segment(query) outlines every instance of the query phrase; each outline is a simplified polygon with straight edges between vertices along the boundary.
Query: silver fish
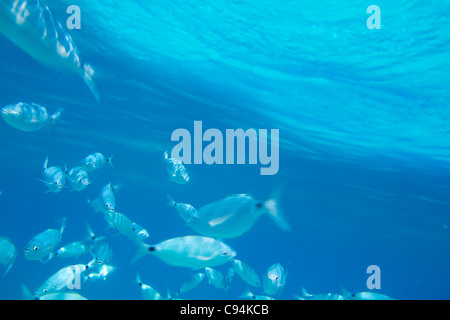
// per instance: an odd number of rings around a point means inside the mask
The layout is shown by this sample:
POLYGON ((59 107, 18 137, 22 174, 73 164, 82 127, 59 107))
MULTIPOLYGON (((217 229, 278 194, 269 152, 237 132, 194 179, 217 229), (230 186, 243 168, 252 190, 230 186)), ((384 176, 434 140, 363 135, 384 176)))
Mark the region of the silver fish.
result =
POLYGON ((212 238, 199 236, 186 236, 167 240, 155 245, 150 245, 142 243, 140 250, 134 258, 132 262, 147 254, 153 254, 165 262, 170 265, 190 268, 195 269, 202 269, 206 267, 213 267, 224 264, 230 260, 236 255, 235 251, 221 241, 212 238))
POLYGON ((93 79, 94 71, 90 65, 83 62, 80 57, 79 52, 72 38, 61 24, 57 21, 48 7, 44 4, 42 0, 2 0, 0 3, 0 30, 6 37, 40 63, 52 69, 65 72, 79 74, 95 97, 97 101, 100 101, 97 87, 93 79))
POLYGON ((197 211, 192 205, 184 203, 176 203, 172 197, 168 195, 167 196, 167 205, 174 207, 182 219, 188 224, 196 221, 199 220, 199 215, 197 211))
POLYGON ((188 222, 187 225, 202 235, 221 239, 237 237, 249 231, 262 214, 268 214, 277 224, 281 228, 286 231, 291 230, 283 218, 275 200, 271 199, 263 203, 256 200, 250 195, 244 194, 237 194, 201 207, 198 211, 199 219, 188 222))
POLYGON ((88 274, 84 276, 85 281, 89 280, 93 281, 101 279, 101 280, 105 281, 108 276, 116 270, 116 267, 112 265, 106 264, 102 264, 102 265, 89 269, 89 270, 88 274))
POLYGON ((94 246, 94 240, 96 239, 95 235, 89 226, 87 226, 88 231, 88 235, 83 240, 70 243, 62 247, 54 253, 55 257, 63 258, 67 258, 78 257, 89 253, 93 250, 94 246))
POLYGON ((198 286, 203 280, 205 276, 205 274, 201 272, 194 274, 187 278, 183 283, 179 289, 174 296, 175 297, 187 292, 190 291, 198 286))
POLYGON ((144 228, 133 222, 126 216, 126 215, 116 212, 108 212, 104 213, 104 217, 107 222, 111 227, 115 229, 121 234, 128 237, 132 240, 138 241, 142 241, 149 237, 149 233, 144 228))
POLYGON ((66 220, 67 219, 63 218, 59 229, 55 229, 51 228, 44 231, 33 237, 27 244, 24 251, 25 258, 28 260, 39 260, 42 262, 46 262, 52 258, 54 249, 58 246, 61 241, 66 224, 66 220))
POLYGON ((380 293, 374 292, 364 292, 352 293, 348 291, 341 287, 342 295, 345 301, 346 300, 395 300, 395 299, 386 295, 380 293))
POLYGON ((65 184, 65 176, 63 170, 59 167, 53 166, 55 167, 48 167, 48 157, 47 157, 44 162, 42 172, 43 179, 41 179, 42 182, 46 184, 49 190, 46 192, 58 193, 64 188, 65 184))
POLYGON ((275 299, 269 296, 260 295, 256 295, 251 292, 252 291, 247 290, 242 296, 241 294, 241 298, 245 298, 253 300, 275 300, 275 299))
POLYGON ((19 102, 19 103, 12 105, 5 106, 1 111, 1 115, 6 123, 19 130, 27 132, 31 132, 38 131, 48 125, 53 124, 59 119, 63 111, 63 108, 58 109, 54 114, 50 115, 45 107, 32 103, 27 103, 19 102))
POLYGON ((89 155, 82 160, 82 166, 84 170, 88 171, 88 172, 97 170, 103 168, 107 165, 111 166, 112 168, 112 161, 113 157, 108 158, 101 153, 98 152, 93 154, 89 155))
POLYGON ((211 284, 215 287, 220 289, 224 289, 227 288, 227 284, 225 278, 221 272, 215 269, 206 266, 205 270, 205 274, 208 279, 209 283, 211 284))
POLYGON ((66 266, 47 279, 44 283, 35 293, 35 295, 40 296, 46 294, 52 293, 66 289, 77 281, 81 281, 81 277, 82 273, 90 267, 88 265, 78 264, 76 265, 66 266))
POLYGON ((65 176, 70 183, 72 187, 72 190, 77 191, 81 191, 85 189, 91 182, 89 179, 88 173, 81 167, 78 166, 71 169, 70 170, 65 167, 65 176))
POLYGON ((277 263, 269 267, 267 271, 263 276, 263 286, 264 292, 268 295, 272 296, 280 293, 286 284, 286 280, 287 276, 281 264, 277 263))
POLYGON ((299 300, 344 300, 343 296, 339 294, 330 293, 320 294, 311 294, 306 291, 302 286, 301 290, 302 292, 301 296, 294 295, 299 300))
POLYGON ((139 273, 137 273, 136 282, 140 288, 143 296, 144 300, 163 300, 163 298, 161 294, 149 285, 143 283, 140 278, 139 273))
POLYGON ((93 265, 100 266, 107 263, 111 261, 112 257, 113 254, 105 237, 98 237, 94 242, 94 249, 92 250, 92 254, 94 257, 94 261, 93 265))
POLYGON ((96 212, 111 213, 115 211, 115 193, 117 189, 110 182, 109 184, 103 187, 98 198, 96 200, 92 201, 88 200, 89 205, 92 206, 95 211, 96 212))
POLYGON ((57 292, 46 294, 45 294, 38 296, 33 295, 28 289, 27 287, 22 284, 22 289, 23 295, 25 300, 87 300, 86 298, 75 292, 57 292))
POLYGON ((164 154, 164 158, 166 169, 170 179, 174 182, 178 183, 179 184, 185 184, 189 182, 190 178, 186 168, 183 163, 179 160, 175 158, 170 158, 168 153, 167 150, 164 154))
POLYGON ((232 262, 233 267, 238 275, 248 284, 254 287, 260 287, 261 283, 257 274, 253 269, 246 264, 239 260, 233 259, 232 262))
POLYGON ((3 275, 5 276, 11 269, 13 265, 17 258, 17 251, 14 245, 10 240, 6 238, 0 237, 0 264, 1 264, 7 267, 6 268, 3 275))

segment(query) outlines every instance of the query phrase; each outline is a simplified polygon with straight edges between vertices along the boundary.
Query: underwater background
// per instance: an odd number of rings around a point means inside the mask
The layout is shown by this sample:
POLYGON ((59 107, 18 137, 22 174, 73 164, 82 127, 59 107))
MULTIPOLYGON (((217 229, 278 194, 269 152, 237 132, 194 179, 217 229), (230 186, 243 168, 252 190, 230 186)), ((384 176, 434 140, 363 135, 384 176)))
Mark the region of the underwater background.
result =
MULTIPOLYGON (((145 242, 153 244, 175 237, 196 234, 166 203, 166 194, 197 208, 232 194, 247 193, 262 201, 281 188, 279 204, 293 232, 282 231, 266 216, 261 217, 249 232, 237 238, 223 240, 237 252, 237 257, 262 275, 270 265, 279 262, 287 272, 287 285, 277 299, 295 299, 303 287, 310 293, 340 293, 341 287, 352 292, 366 291, 367 266, 378 265, 381 271, 381 290, 372 290, 397 299, 450 299, 450 168, 450 86, 450 3, 446 1, 330 1, 219 0, 201 1, 120 1, 50 0, 46 3, 63 26, 68 17, 67 6, 78 5, 81 9, 81 30, 69 31, 84 60, 94 68, 102 104, 98 103, 80 77, 61 73, 41 65, 5 37, 0 35, 0 103, 1 107, 21 101, 39 103, 52 112, 61 107, 65 110, 57 124, 34 133, 21 132, 0 121, 0 237, 9 237, 18 250, 18 259, 7 275, 0 278, 0 299, 23 299, 21 284, 34 291, 50 276, 66 265, 90 262, 90 255, 72 259, 53 259, 46 263, 25 260, 22 249, 35 234, 57 226, 57 218, 68 218, 61 245, 84 238, 87 222, 98 235, 107 235, 113 254, 111 263, 118 268, 104 281, 84 282, 79 293, 89 299, 142 299, 141 292, 135 281, 137 271, 143 281, 162 293, 176 291, 193 270, 170 266, 150 254, 130 265, 136 246, 126 238, 114 236, 102 217, 88 206, 87 199, 95 199, 103 186, 111 182, 122 186, 116 196, 117 209, 147 229, 151 236, 145 242), (163 152, 172 148, 171 133, 179 127, 193 132, 193 122, 202 120, 204 129, 280 129, 280 167, 277 175, 260 176, 260 165, 186 165, 191 178, 184 186, 169 180, 162 159, 163 152), (92 184, 82 192, 46 193, 46 186, 39 180, 44 159, 48 156, 50 165, 73 167, 94 151, 113 157, 114 167, 90 173, 92 184), (381 8, 382 29, 368 30, 366 8, 374 3, 381 8)), ((216 289, 205 281, 180 299, 238 299, 248 287, 237 276, 228 290, 216 289)), ((226 273, 230 263, 216 268, 226 273)), ((263 294, 261 289, 250 289, 256 294, 263 294)))

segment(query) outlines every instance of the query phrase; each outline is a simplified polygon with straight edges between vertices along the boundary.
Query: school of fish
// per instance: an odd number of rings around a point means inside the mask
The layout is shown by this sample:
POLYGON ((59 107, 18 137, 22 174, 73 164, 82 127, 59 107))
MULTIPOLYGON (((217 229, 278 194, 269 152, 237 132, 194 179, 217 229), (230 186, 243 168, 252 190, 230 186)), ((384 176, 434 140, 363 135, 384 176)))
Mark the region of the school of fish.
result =
MULTIPOLYGON (((245 262, 245 257, 237 258, 238 252, 224 242, 228 239, 237 238, 250 231, 258 219, 265 215, 284 231, 291 230, 278 207, 276 197, 261 201, 248 194, 236 194, 217 199, 196 209, 192 204, 175 201, 171 195, 167 195, 167 206, 173 209, 180 217, 179 223, 184 223, 192 229, 192 234, 168 239, 152 239, 151 232, 130 216, 119 212, 120 206, 116 206, 116 196, 121 187, 108 182, 98 193, 98 198, 86 200, 94 215, 104 219, 107 226, 129 241, 135 249, 136 254, 130 263, 138 263, 147 256, 154 256, 168 265, 193 270, 191 275, 175 290, 163 293, 159 292, 149 284, 145 284, 138 273, 135 277, 136 290, 141 290, 142 299, 149 300, 178 299, 205 281, 218 290, 227 290, 236 281, 241 281, 248 289, 238 298, 256 300, 271 300, 279 298, 287 282, 287 273, 281 264, 275 262, 261 275, 245 262), (224 265, 228 265, 226 274, 217 268, 224 265)), ((4 266, 3 277, 7 277, 15 262, 21 258, 38 263, 50 264, 53 259, 74 259, 87 256, 85 263, 70 264, 43 279, 41 286, 30 290, 26 284, 21 284, 24 299, 45 300, 87 300, 75 289, 78 284, 77 279, 83 282, 105 280, 117 269, 113 264, 113 251, 107 237, 96 235, 90 226, 86 224, 86 234, 76 242, 64 243, 64 231, 69 224, 65 216, 61 218, 46 230, 36 230, 35 235, 31 234, 25 248, 17 249, 8 236, 0 237, 0 264, 4 266)), ((94 78, 94 69, 83 61, 73 40, 68 33, 53 16, 51 10, 40 0, 0 0, 0 32, 32 57, 45 66, 75 74, 82 78, 98 102, 100 97, 94 78)), ((45 192, 57 194, 68 188, 72 191, 82 192, 89 187, 97 170, 113 168, 112 157, 97 152, 88 155, 73 167, 54 165, 49 157, 44 159, 40 178, 45 192)), ((63 108, 55 108, 53 114, 44 106, 30 102, 13 102, 0 110, 3 121, 13 128, 25 132, 35 132, 49 126, 57 126, 63 114, 63 108)), ((340 294, 310 294, 302 287, 298 295, 290 298, 310 300, 392 299, 386 296, 370 292, 350 293, 345 290, 340 294)), ((170 158, 167 151, 163 153, 161 170, 165 170, 170 181, 182 185, 188 184, 191 180, 186 167, 180 160, 170 158)))

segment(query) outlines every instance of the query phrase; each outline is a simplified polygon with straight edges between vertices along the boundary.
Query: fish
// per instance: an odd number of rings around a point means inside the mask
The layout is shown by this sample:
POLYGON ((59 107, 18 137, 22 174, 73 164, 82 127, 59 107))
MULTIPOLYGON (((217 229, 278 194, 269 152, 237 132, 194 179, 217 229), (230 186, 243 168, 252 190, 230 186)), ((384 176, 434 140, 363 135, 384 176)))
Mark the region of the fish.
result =
POLYGON ((61 241, 66 224, 66 218, 62 218, 59 229, 55 229, 51 228, 44 231, 33 237, 27 244, 24 250, 24 255, 26 259, 31 261, 38 260, 44 263, 52 259, 54 255, 54 251, 61 241))
POLYGON ((199 220, 199 216, 198 212, 192 205, 184 203, 176 203, 172 197, 168 195, 167 196, 167 205, 175 208, 180 217, 188 224, 196 221, 199 220))
POLYGON ((44 162, 42 172, 43 179, 39 180, 42 182, 47 185, 48 189, 50 189, 46 192, 59 193, 65 186, 65 176, 63 170, 59 167, 56 166, 52 167, 48 167, 48 162, 49 160, 47 156, 44 162))
POLYGON ((93 281, 101 279, 101 280, 105 281, 107 277, 117 269, 116 266, 111 265, 107 264, 103 264, 99 266, 94 266, 93 268, 89 269, 88 275, 84 275, 84 279, 85 281, 89 280, 93 281))
POLYGON ((91 182, 89 178, 88 174, 82 167, 78 166, 71 169, 69 170, 65 165, 65 170, 64 172, 65 176, 70 183, 73 191, 81 191, 85 189, 91 182))
POLYGON ((136 282, 140 288, 143 296, 144 301, 145 300, 163 300, 163 298, 161 294, 149 285, 143 283, 140 278, 139 273, 137 273, 136 280, 136 282))
POLYGON ((6 106, 2 108, 1 113, 2 117, 6 123, 18 130, 26 132, 33 132, 38 131, 49 125, 54 124, 61 116, 63 112, 64 108, 59 108, 54 114, 50 114, 45 107, 34 103, 30 103, 18 102, 18 103, 6 106))
POLYGON ((79 241, 72 242, 62 247, 54 253, 54 257, 67 258, 78 257, 89 253, 93 250, 94 246, 94 241, 96 238, 95 234, 89 226, 87 226, 88 234, 83 240, 79 241))
POLYGON ((183 283, 174 296, 175 297, 176 297, 193 289, 197 287, 203 280, 205 276, 205 273, 199 272, 197 273, 192 275, 187 278, 183 283))
POLYGON ((271 198, 265 202, 259 202, 250 195, 246 194, 235 194, 218 201, 205 205, 198 210, 199 219, 187 222, 187 225, 200 234, 204 236, 212 237, 220 239, 234 238, 238 237, 247 232, 251 229, 260 216, 266 214, 270 216, 283 231, 290 231, 290 227, 283 217, 277 206, 277 201, 271 198))
POLYGON ((111 261, 113 253, 109 246, 107 239, 104 237, 100 237, 95 239, 94 243, 94 247, 91 253, 94 258, 94 263, 96 266, 100 266, 107 263, 111 261))
POLYGON ((142 243, 138 252, 130 263, 133 263, 143 256, 149 254, 154 255, 169 265, 189 268, 194 269, 202 269, 206 267, 215 267, 226 263, 236 256, 236 252, 224 243, 218 240, 212 238, 200 236, 184 236, 170 239, 155 245, 151 245, 142 243))
POLYGON ((248 290, 245 292, 239 297, 241 298, 245 298, 253 300, 276 300, 273 297, 261 295, 257 295, 253 294, 250 290, 248 290))
POLYGON ((179 160, 175 158, 170 158, 168 153, 167 150, 164 154, 164 160, 167 173, 171 181, 172 181, 179 184, 185 184, 189 182, 190 178, 186 168, 183 163, 179 160))
POLYGON ((345 301, 346 300, 395 300, 395 299, 389 296, 380 293, 374 292, 364 292, 352 293, 346 290, 342 287, 341 286, 342 295, 345 301))
POLYGON ((226 280, 223 274, 219 271, 215 269, 206 266, 205 270, 205 274, 208 279, 209 283, 215 287, 215 288, 222 289, 226 289, 227 285, 226 280))
POLYGON ((104 213, 104 217, 107 222, 111 227, 115 229, 121 234, 130 238, 135 241, 142 241, 149 237, 149 234, 146 229, 131 221, 126 215, 120 213, 116 212, 110 212, 104 213))
POLYGON ((109 158, 105 156, 101 153, 98 152, 87 156, 82 160, 82 164, 81 164, 84 170, 88 172, 94 171, 105 167, 108 165, 112 167, 113 166, 112 161, 113 157, 109 157, 109 158))
POLYGON ((287 276, 281 264, 278 263, 271 265, 263 276, 263 287, 264 291, 267 295, 272 296, 280 293, 286 284, 286 280, 287 276))
POLYGON ((97 101, 100 103, 100 98, 97 85, 94 79, 94 69, 88 64, 84 62, 80 56, 78 48, 70 35, 53 14, 47 5, 41 0, 2 0, 0 3, 0 32, 13 43, 43 65, 57 71, 72 74, 76 74, 82 78, 97 101))
POLYGON ((251 267, 239 260, 235 259, 232 260, 232 265, 237 274, 242 278, 242 280, 251 286, 256 287, 261 287, 261 283, 257 274, 251 267))
POLYGON ((6 268, 2 276, 6 276, 13 266, 18 256, 17 251, 14 245, 10 239, 2 237, 0 237, 0 264, 1 264, 7 267, 6 268))
POLYGON ((227 272, 225 280, 226 280, 226 286, 229 287, 230 287, 232 282, 234 278, 234 276, 236 273, 235 269, 232 267, 230 267, 227 272))
POLYGON ((81 277, 82 273, 86 271, 89 267, 89 264, 79 264, 67 266, 61 269, 46 280, 39 288, 35 293, 36 296, 42 296, 42 295, 64 290, 67 289, 74 289, 70 286, 80 285, 81 277))
POLYGON ((311 294, 307 292, 305 288, 301 288, 302 293, 301 296, 295 295, 295 297, 299 300, 344 300, 344 298, 342 295, 333 293, 317 294, 311 294))
POLYGON ((25 300, 79 300, 87 300, 86 298, 75 292, 57 292, 46 294, 45 294, 38 296, 33 295, 30 291, 26 286, 22 284, 22 292, 25 300))
POLYGON ((96 200, 92 201, 91 202, 88 198, 88 203, 94 210, 96 212, 110 213, 115 212, 115 195, 117 188, 110 183, 109 184, 103 187, 98 198, 96 200))

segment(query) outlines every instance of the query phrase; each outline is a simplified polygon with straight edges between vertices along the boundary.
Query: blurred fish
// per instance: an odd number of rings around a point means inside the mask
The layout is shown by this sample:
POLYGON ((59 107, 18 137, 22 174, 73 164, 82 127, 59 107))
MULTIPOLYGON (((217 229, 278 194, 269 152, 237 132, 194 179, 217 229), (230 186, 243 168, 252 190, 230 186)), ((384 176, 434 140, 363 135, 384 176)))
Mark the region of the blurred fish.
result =
POLYGON ((294 296, 299 300, 344 300, 344 298, 342 295, 330 293, 322 294, 309 294, 302 286, 301 290, 302 292, 301 296, 294 296))
POLYGON ((287 276, 285 272, 283 267, 278 262, 269 267, 267 271, 263 276, 263 286, 264 292, 268 295, 272 296, 280 293, 286 284, 286 280, 287 276))
POLYGON ((116 187, 109 183, 109 184, 103 187, 98 198, 96 200, 92 201, 88 200, 88 204, 97 212, 110 213, 115 211, 115 197, 116 187))
POLYGON ((28 288, 22 284, 22 289, 23 295, 25 300, 87 300, 86 298, 75 292, 57 292, 46 294, 39 296, 32 295, 28 288))
POLYGON ((263 203, 256 200, 250 195, 244 194, 237 194, 201 207, 198 211, 199 219, 191 221, 187 223, 192 229, 205 236, 214 237, 219 239, 234 238, 239 236, 249 231, 262 214, 266 214, 270 216, 282 230, 289 231, 290 229, 288 225, 284 220, 277 206, 276 200, 271 199, 263 203))
POLYGON ((239 297, 242 298, 247 298, 253 300, 275 300, 275 299, 269 296, 260 295, 256 295, 251 292, 252 291, 247 290, 244 294, 239 297))
POLYGON ((227 288, 226 282, 225 278, 221 272, 215 269, 206 266, 205 270, 205 274, 208 279, 209 283, 211 284, 215 287, 220 289, 224 289, 227 288))
POLYGON ((175 297, 187 292, 190 291, 198 286, 203 280, 205 276, 205 274, 201 272, 199 272, 188 277, 183 283, 179 289, 174 296, 175 297))
POLYGON ((94 246, 95 235, 89 226, 87 226, 88 230, 88 235, 83 240, 70 243, 62 247, 54 253, 55 257, 63 258, 67 258, 78 257, 87 254, 93 250, 94 246))
POLYGON ((105 281, 108 276, 116 270, 116 267, 112 265, 107 264, 103 264, 99 266, 93 266, 95 267, 89 269, 88 275, 84 275, 84 279, 85 281, 89 280, 93 281, 101 279, 101 280, 105 281))
POLYGON ((17 258, 17 252, 15 247, 11 240, 8 239, 3 237, 0 237, 0 264, 1 264, 7 267, 6 268, 3 275, 4 277, 10 271, 13 265, 17 258))
POLYGON ((176 203, 171 196, 167 195, 167 204, 175 208, 177 212, 184 221, 189 224, 198 220, 199 220, 199 215, 197 211, 192 205, 183 203, 176 203))
POLYGON ((70 286, 75 285, 82 283, 81 282, 81 277, 82 273, 86 271, 89 267, 89 265, 78 264, 74 265, 67 266, 61 269, 53 275, 46 280, 39 288, 35 293, 36 296, 40 296, 46 294, 52 293, 66 289, 70 289, 70 286))
POLYGON ((70 183, 73 191, 81 191, 85 189, 90 183, 88 173, 81 167, 78 166, 71 169, 70 170, 65 167, 65 176, 70 183))
POLYGON ((133 222, 125 215, 117 212, 108 212, 104 213, 104 217, 107 222, 111 227, 115 229, 121 234, 128 237, 132 240, 139 242, 144 240, 149 237, 149 233, 144 228, 133 222))
POLYGON ((140 278, 139 273, 137 273, 136 282, 140 288, 143 296, 144 300, 163 300, 163 298, 161 294, 150 286, 146 284, 142 283, 142 282, 140 278))
POLYGON ((186 168, 181 161, 175 158, 169 158, 169 155, 167 151, 164 154, 164 159, 166 167, 166 169, 170 179, 174 182, 178 183, 179 184, 185 184, 189 182, 190 178, 186 168))
POLYGON ((60 117, 63 111, 63 108, 59 108, 53 115, 50 115, 45 107, 32 103, 26 103, 20 102, 14 105, 9 105, 2 108, 1 113, 4 121, 16 129, 27 132, 31 132, 38 131, 48 125, 54 124, 60 117))
POLYGON ((100 101, 97 87, 93 79, 94 71, 90 65, 84 63, 80 57, 77 47, 71 37, 66 31, 64 27, 57 21, 48 7, 44 4, 42 0, 2 0, 0 3, 0 31, 11 41, 40 63, 47 67, 59 71, 78 74, 83 79, 98 102, 100 101))
POLYGON ((233 267, 237 274, 248 284, 254 287, 260 287, 261 283, 257 274, 253 269, 241 261, 239 260, 233 259, 232 262, 233 267))
POLYGON ((185 236, 164 241, 156 245, 150 245, 142 243, 140 250, 133 259, 132 263, 147 254, 153 254, 165 262, 170 265, 198 269, 202 269, 206 267, 212 267, 224 264, 233 258, 236 254, 236 252, 222 242, 212 238, 197 236, 185 236))
POLYGON ((91 253, 94 258, 94 263, 97 267, 107 263, 112 259, 113 254, 105 237, 100 237, 94 240, 94 247, 91 253))
POLYGON ((46 157, 46 158, 43 165, 42 173, 43 179, 41 179, 42 182, 46 184, 49 190, 46 192, 51 192, 56 193, 60 192, 64 187, 65 183, 65 176, 63 170, 59 167, 48 167, 48 157, 46 157))
POLYGON ((352 293, 346 290, 342 287, 341 286, 342 295, 345 301, 346 300, 395 300, 395 299, 386 295, 374 292, 366 292, 352 293))
POLYGON ((28 260, 39 260, 44 263, 50 260, 53 256, 54 249, 58 246, 61 241, 66 224, 66 220, 67 219, 63 218, 59 229, 53 229, 51 228, 46 230, 32 238, 28 243, 24 251, 25 258, 28 260))
POLYGON ((98 152, 93 154, 89 155, 82 160, 82 165, 83 169, 89 172, 97 170, 103 168, 107 165, 113 166, 112 161, 113 157, 109 157, 109 158, 106 157, 101 153, 98 152))
POLYGON ((230 267, 227 272, 226 277, 226 286, 229 287, 230 287, 233 280, 234 276, 236 273, 235 269, 232 267, 230 267))

